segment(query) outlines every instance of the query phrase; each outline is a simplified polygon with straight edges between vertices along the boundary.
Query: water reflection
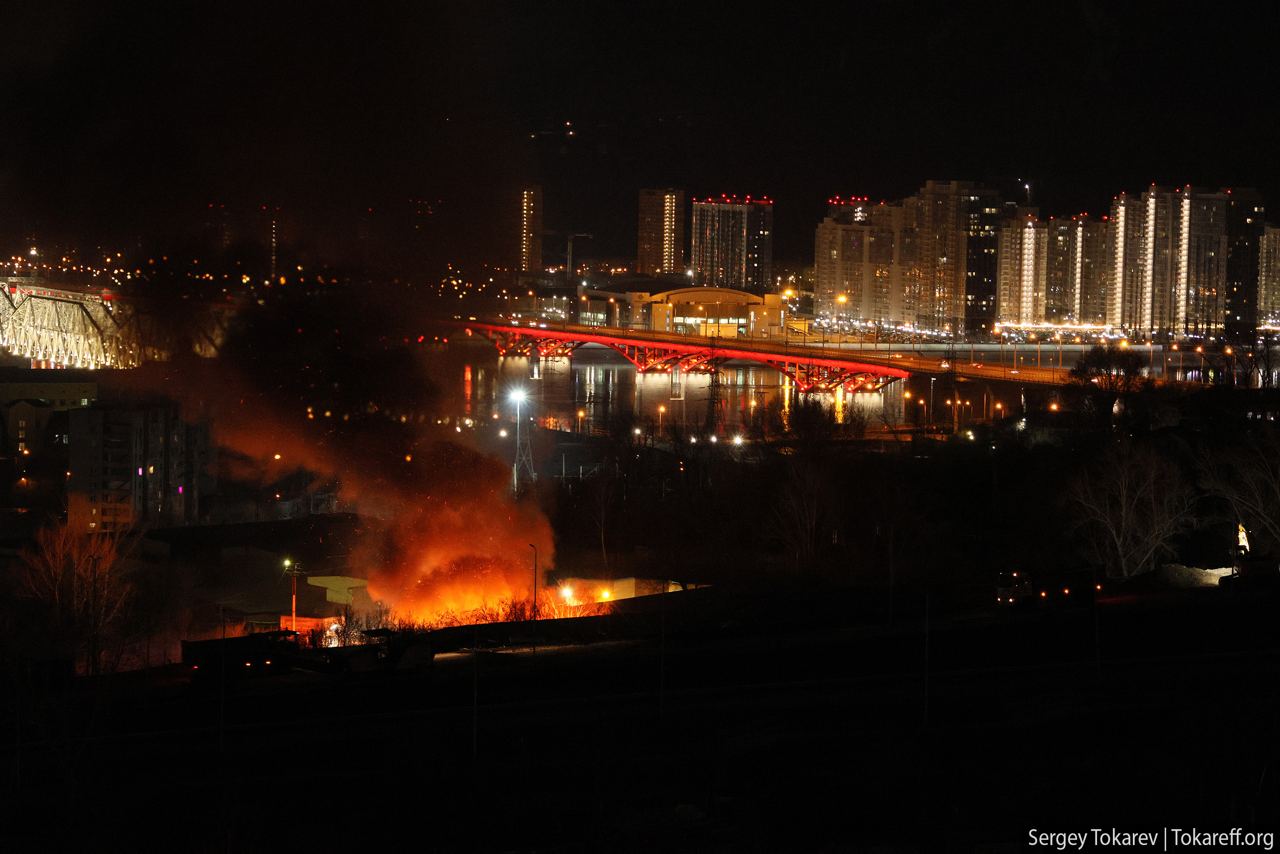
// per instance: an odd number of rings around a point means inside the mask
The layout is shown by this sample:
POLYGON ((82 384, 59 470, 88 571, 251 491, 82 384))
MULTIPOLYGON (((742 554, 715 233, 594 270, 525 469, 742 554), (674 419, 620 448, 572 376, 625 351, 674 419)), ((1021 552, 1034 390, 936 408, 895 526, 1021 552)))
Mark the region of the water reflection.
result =
MULTIPOLYGON (((718 384, 706 373, 639 374, 631 363, 603 348, 581 348, 572 358, 538 359, 498 356, 496 352, 478 347, 466 347, 435 354, 436 376, 441 377, 446 404, 452 410, 480 420, 509 410, 505 397, 513 387, 526 388, 539 421, 554 429, 602 429, 622 418, 634 418, 662 429, 705 430, 713 422, 726 433, 743 430, 757 416, 775 404, 786 419, 797 393, 793 380, 782 372, 761 365, 731 363, 721 368, 718 384)), ((902 383, 893 383, 881 391, 838 392, 811 395, 834 408, 836 420, 845 424, 857 412, 871 425, 902 424, 902 383)))

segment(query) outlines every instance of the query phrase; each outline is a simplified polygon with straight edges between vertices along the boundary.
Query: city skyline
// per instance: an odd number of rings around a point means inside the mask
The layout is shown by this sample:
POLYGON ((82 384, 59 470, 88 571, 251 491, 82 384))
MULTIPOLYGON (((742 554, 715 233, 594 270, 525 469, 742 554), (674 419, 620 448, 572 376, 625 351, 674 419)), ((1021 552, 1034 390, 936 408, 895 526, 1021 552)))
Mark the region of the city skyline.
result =
POLYGON ((755 190, 781 200, 774 257, 785 264, 802 260, 831 192, 901 199, 928 176, 994 182, 1030 179, 1033 204, 1058 213, 1094 212, 1120 186, 1256 186, 1267 197, 1280 193, 1280 168, 1269 154, 1280 142, 1259 97, 1277 82, 1262 36, 1276 28, 1276 9, 1266 8, 1189 23, 1139 3, 1114 9, 1086 3, 1013 16, 999 10, 938 12, 883 6, 858 13, 826 10, 820 34, 794 19, 739 21, 734 32, 753 54, 744 74, 690 86, 698 29, 716 20, 710 9, 689 12, 689 26, 674 36, 653 17, 607 8, 587 17, 552 8, 485 15, 458 5, 409 10, 394 19, 353 14, 301 20, 285 8, 254 9, 248 31, 236 15, 206 15, 200 5, 167 17, 126 9, 115 15, 69 4, 15 9, 15 25, 25 34, 0 63, 10 130, 0 145, 1 233, 60 243, 127 246, 186 228, 207 203, 279 206, 314 246, 343 260, 361 256, 357 214, 394 218, 422 210, 419 228, 377 247, 372 256, 402 265, 485 262, 505 232, 491 214, 512 187, 538 182, 548 197, 547 221, 597 235, 593 253, 631 255, 639 187, 679 186, 694 194, 755 190), (922 52, 963 72, 936 86, 912 60, 922 52), (1163 46, 1190 39, 1201 53, 1195 67, 1160 54, 1163 46), (871 91, 861 82, 865 68, 886 68, 883 84, 871 91), (556 43, 580 45, 572 63, 543 48, 556 43), (112 53, 123 44, 140 60, 121 64, 112 53), (1207 95, 1192 102, 1173 95, 1191 86, 1207 95), (839 103, 857 103, 856 111, 831 111, 839 103), (368 46, 357 61, 348 45, 368 46))

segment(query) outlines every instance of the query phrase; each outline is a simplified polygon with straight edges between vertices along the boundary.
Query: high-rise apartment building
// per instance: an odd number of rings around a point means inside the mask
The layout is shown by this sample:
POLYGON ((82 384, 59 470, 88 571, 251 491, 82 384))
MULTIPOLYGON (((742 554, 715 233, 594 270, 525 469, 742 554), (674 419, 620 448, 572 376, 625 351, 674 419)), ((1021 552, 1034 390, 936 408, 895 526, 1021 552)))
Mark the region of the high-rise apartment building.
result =
POLYGON ((71 410, 69 420, 68 524, 79 533, 119 532, 145 524, 164 527, 195 523, 201 516, 200 497, 212 489, 212 450, 207 425, 189 424, 181 418, 174 403, 160 402, 101 405, 71 410))
POLYGON ((865 199, 830 199, 828 213, 815 232, 815 311, 821 315, 904 324, 926 333, 983 337, 996 324, 1081 324, 1110 326, 1136 336, 1251 339, 1259 326, 1280 326, 1280 237, 1265 225, 1262 198, 1253 190, 1202 191, 1189 186, 1173 190, 1153 185, 1139 195, 1116 195, 1107 216, 1038 220, 1034 212, 1001 202, 995 193, 970 182, 929 180, 919 192, 896 204, 868 205, 865 199))
POLYGON ((1074 232, 1074 247, 1071 254, 1070 269, 1070 285, 1068 291, 1069 316, 1072 321, 1083 324, 1105 325, 1108 295, 1112 288, 1110 259, 1113 253, 1111 221, 1105 216, 1099 221, 1082 214, 1071 219, 1074 232))
POLYGON ((1111 210, 1112 241, 1107 322, 1137 335, 1216 337, 1223 334, 1230 319, 1235 335, 1249 336, 1248 329, 1256 323, 1258 251, 1264 222, 1261 198, 1251 191, 1206 192, 1189 186, 1173 190, 1152 186, 1139 197, 1117 195, 1111 210))
POLYGON ((1137 328, 1140 323, 1140 267, 1138 261, 1144 233, 1144 207, 1140 199, 1121 193, 1113 199, 1109 221, 1111 225, 1110 289, 1105 298, 1105 324, 1117 328, 1137 328))
POLYGON ((1049 323, 1062 323, 1074 320, 1078 312, 1078 286, 1076 266, 1078 250, 1078 225, 1075 220, 1050 217, 1046 224, 1047 240, 1045 318, 1049 323))
POLYGON ((642 189, 639 195, 637 258, 636 272, 642 275, 656 275, 680 273, 685 272, 685 195, 683 190, 668 188, 664 189, 642 189))
POLYGON ((829 201, 828 216, 818 226, 815 237, 815 274, 814 310, 819 315, 897 325, 915 322, 914 305, 908 296, 918 292, 920 273, 915 250, 915 233, 909 209, 902 204, 869 204, 866 199, 843 199, 836 197, 829 201))
POLYGON ((1260 242, 1258 282, 1259 287, 1258 306, 1258 326, 1272 333, 1280 330, 1280 227, 1268 225, 1264 227, 1260 242))
POLYGON ((541 187, 537 186, 522 188, 520 198, 519 267, 519 272, 540 272, 542 268, 542 256, 543 212, 541 187))
POLYGON ((773 202, 767 198, 757 199, 722 196, 718 199, 694 200, 693 207, 691 250, 691 263, 696 281, 702 285, 738 289, 762 295, 772 284, 772 234, 773 202))
POLYGON ((828 200, 828 214, 818 226, 815 234, 814 297, 814 312, 820 315, 853 319, 870 317, 868 276, 870 231, 866 202, 861 199, 846 200, 836 197, 828 200))
MULTIPOLYGON (((1047 252, 1044 309, 1043 318, 1036 321, 1054 324, 1105 324, 1107 283, 1110 266, 1109 220, 1091 220, 1085 213, 1065 219, 1051 218, 1045 223, 1047 252)), ((1003 272, 1006 263, 1002 248, 1001 267, 1003 272)))
POLYGON ((1002 226, 998 236, 997 317, 998 323, 1021 324, 1038 324, 1046 321, 1050 229, 1047 224, 1038 220, 1031 214, 1023 214, 1002 226))
POLYGON ((1255 189, 1226 190, 1226 219, 1227 241, 1226 278, 1223 300, 1224 334, 1229 340, 1254 341, 1258 328, 1263 323, 1261 277, 1261 255, 1265 229, 1265 210, 1261 196, 1255 189))
POLYGON ((1222 334, 1224 317, 1227 251, 1227 198, 1225 194, 1195 193, 1188 187, 1178 193, 1179 214, 1177 218, 1177 237, 1171 322, 1163 329, 1175 335, 1216 336, 1222 334))
POLYGON ((915 213, 922 279, 920 289, 913 296, 917 314, 916 323, 922 329, 952 334, 989 334, 993 329, 996 311, 997 291, 999 227, 1003 216, 1003 209, 997 192, 968 181, 934 181, 930 180, 907 204, 915 213))
POLYGON ((1137 324, 1132 331, 1144 333, 1172 328, 1175 315, 1174 302, 1176 245, 1178 230, 1179 200, 1177 194, 1165 188, 1153 186, 1141 196, 1141 233, 1136 260, 1138 265, 1138 309, 1137 324))

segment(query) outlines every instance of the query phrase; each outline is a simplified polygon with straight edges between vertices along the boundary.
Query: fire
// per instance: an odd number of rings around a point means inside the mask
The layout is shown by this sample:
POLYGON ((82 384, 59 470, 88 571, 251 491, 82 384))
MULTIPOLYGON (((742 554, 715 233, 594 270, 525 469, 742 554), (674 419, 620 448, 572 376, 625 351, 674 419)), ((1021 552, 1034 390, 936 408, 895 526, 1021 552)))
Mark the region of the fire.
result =
MULTIPOLYGON (((497 622, 511 622, 527 620, 534 616, 531 568, 499 559, 465 555, 443 566, 425 565, 408 584, 395 587, 395 579, 405 579, 406 573, 387 574, 379 581, 370 583, 370 595, 390 604, 395 621, 427 628, 497 622)), ((586 591, 570 585, 539 588, 536 609, 536 619, 556 619, 607 614, 613 610, 612 594, 606 586, 586 591)))
MULTIPOLYGON (((520 622, 529 620, 534 614, 532 598, 489 600, 477 607, 468 609, 457 609, 445 607, 436 609, 424 608, 408 613, 394 612, 393 623, 421 628, 432 629, 452 626, 507 622, 520 622)), ((603 615, 613 612, 612 602, 594 602, 582 604, 569 604, 552 596, 540 597, 537 604, 536 620, 549 620, 603 615)))

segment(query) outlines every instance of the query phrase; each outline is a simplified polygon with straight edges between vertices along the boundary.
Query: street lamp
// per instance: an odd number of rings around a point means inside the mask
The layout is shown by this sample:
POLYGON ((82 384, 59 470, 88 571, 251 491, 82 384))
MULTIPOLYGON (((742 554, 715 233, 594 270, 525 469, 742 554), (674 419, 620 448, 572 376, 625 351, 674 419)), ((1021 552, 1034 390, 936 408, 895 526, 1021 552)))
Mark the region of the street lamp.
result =
POLYGON ((665 405, 659 405, 658 410, 658 431, 660 435, 663 430, 663 417, 666 411, 665 405))
POLYGON ((581 433, 583 425, 583 420, 585 416, 585 410, 579 409, 577 412, 578 432, 581 433))
POLYGON ((519 488, 518 477, 520 456, 522 451, 521 436, 521 406, 527 399, 527 392, 521 388, 511 390, 509 397, 510 401, 515 404, 516 410, 515 418, 516 424, 515 451, 515 458, 513 462, 513 491, 518 492, 519 488))
POLYGON ((283 561, 284 574, 290 576, 291 582, 291 631, 296 632, 297 602, 297 578, 301 573, 300 568, 300 564, 295 563, 291 558, 286 557, 283 561))

